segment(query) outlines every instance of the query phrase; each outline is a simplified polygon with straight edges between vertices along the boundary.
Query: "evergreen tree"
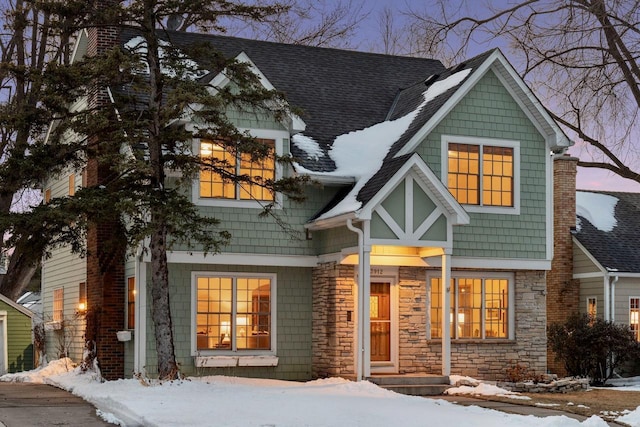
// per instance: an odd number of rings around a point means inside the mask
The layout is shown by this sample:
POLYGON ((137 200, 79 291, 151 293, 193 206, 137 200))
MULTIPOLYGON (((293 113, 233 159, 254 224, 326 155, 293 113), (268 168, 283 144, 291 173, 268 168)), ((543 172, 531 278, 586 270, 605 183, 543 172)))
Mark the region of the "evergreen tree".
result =
MULTIPOLYGON (((272 193, 278 192, 294 200, 302 200, 302 178, 270 179, 229 173, 229 161, 202 157, 192 146, 193 137, 220 142, 233 157, 241 155, 256 161, 276 156, 270 147, 236 128, 227 115, 232 110, 280 119, 292 114, 281 94, 263 87, 248 65, 226 57, 209 44, 177 45, 177 33, 165 29, 168 19, 181 19, 187 28, 221 31, 220 19, 231 17, 260 20, 283 10, 280 5, 254 6, 238 2, 190 0, 96 1, 90 2, 42 2, 43 7, 51 8, 54 20, 68 31, 86 29, 129 34, 126 47, 114 42, 71 64, 63 61, 50 61, 43 73, 45 95, 39 103, 53 123, 44 138, 35 140, 21 160, 24 168, 44 168, 52 176, 63 170, 78 170, 86 165, 95 179, 69 197, 55 198, 27 213, 7 215, 3 221, 16 237, 19 230, 28 230, 44 249, 69 244, 76 252, 98 258, 103 272, 122 260, 123 250, 141 248, 150 255, 152 313, 158 358, 158 373, 161 378, 174 378, 179 374, 174 352, 169 295, 167 252, 176 242, 212 254, 228 241, 230 234, 220 228, 218 220, 202 214, 187 195, 192 181, 203 168, 219 173, 226 180, 244 185, 259 186, 272 193), (98 253, 88 253, 83 243, 106 225, 113 231, 100 245, 98 253), (224 87, 214 87, 210 78, 223 70, 232 83, 224 87)), ((276 197, 264 206, 263 215, 273 215, 276 197)), ((92 322, 101 322, 88 313, 87 335, 91 342, 92 322)), ((288 163, 288 158, 276 158, 280 163, 288 163)))

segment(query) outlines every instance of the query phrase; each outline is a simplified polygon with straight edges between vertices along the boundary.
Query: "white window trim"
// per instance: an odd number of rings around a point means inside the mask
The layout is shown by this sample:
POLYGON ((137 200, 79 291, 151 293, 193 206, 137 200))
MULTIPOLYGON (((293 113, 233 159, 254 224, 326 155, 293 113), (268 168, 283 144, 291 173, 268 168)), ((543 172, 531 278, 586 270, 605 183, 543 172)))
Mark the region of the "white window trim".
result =
MULTIPOLYGON (((232 272, 204 271, 192 271, 191 276, 191 355, 195 357, 196 366, 208 367, 225 366, 277 366, 277 359, 273 359, 277 353, 277 292, 277 274, 273 273, 254 273, 232 272), (270 350, 197 350, 197 277, 220 277, 243 278, 252 278, 256 277, 267 278, 271 280, 270 298, 271 312, 271 317, 270 350), (256 359, 255 363, 259 363, 264 362, 264 364, 252 365, 239 361, 239 358, 245 359, 246 357, 256 359), (273 356, 271 357, 260 357, 262 356, 273 356), (217 363, 223 363, 219 366, 217 363)), ((235 313, 236 309, 234 306, 231 311, 235 313)))
MULTIPOLYGON (((261 209, 272 201, 267 200, 263 201, 200 197, 199 178, 199 173, 197 178, 193 180, 192 187, 192 200, 195 205, 202 206, 229 207, 236 207, 261 209)), ((285 140, 289 140, 290 136, 288 132, 277 130, 269 130, 259 129, 261 130, 237 128, 242 132, 248 131, 254 137, 260 139, 267 139, 274 140, 276 155, 280 156, 283 155, 285 148, 285 140)), ((282 167, 276 160, 275 165, 275 180, 281 179, 283 175, 282 167)), ((277 209, 282 207, 283 198, 280 193, 276 193, 274 202, 277 209)), ((201 139, 194 139, 192 148, 194 153, 199 153, 201 139)))
MULTIPOLYGON (((628 326, 631 328, 632 323, 631 318, 631 301, 637 299, 638 301, 638 309, 640 314, 640 296, 631 296, 629 297, 628 310, 628 326)), ((638 323, 639 327, 639 331, 633 331, 636 336, 636 339, 640 340, 640 318, 638 323)), ((615 317, 615 312, 613 317, 614 319, 615 317)))
MULTIPOLYGON (((448 145, 451 143, 456 143, 479 146, 482 154, 482 146, 504 147, 513 148, 514 161, 513 192, 513 207, 507 207, 461 204, 467 212, 473 212, 520 215, 520 197, 521 193, 520 188, 520 141, 488 138, 447 135, 446 135, 441 135, 441 149, 442 181, 448 189, 448 145)), ((480 177, 480 198, 482 201, 482 174, 480 177)), ((482 161, 480 161, 480 169, 482 172, 482 161)))
MULTIPOLYGON (((461 342, 478 341, 488 341, 486 342, 515 340, 515 274, 510 272, 472 271, 451 271, 451 279, 466 278, 475 278, 483 280, 482 323, 483 332, 486 313, 484 304, 486 303, 484 284, 484 279, 508 279, 508 313, 507 326, 508 330, 507 337, 504 338, 484 337, 484 331, 481 337, 477 338, 458 338, 457 333, 451 337, 452 340, 461 342)), ((430 286, 431 278, 441 278, 441 274, 434 271, 427 275, 427 286, 430 286)), ((428 308, 430 322, 434 321, 431 317, 431 294, 430 287, 428 293, 429 297, 428 308)), ((429 324, 427 328, 428 339, 434 339, 438 340, 441 338, 431 338, 431 329, 429 324)), ((452 298, 454 298, 457 291, 457 281, 456 279, 454 289, 451 290, 452 298)), ((457 299, 455 299, 454 312, 458 313, 457 299)), ((442 319, 435 319, 439 323, 442 319)))

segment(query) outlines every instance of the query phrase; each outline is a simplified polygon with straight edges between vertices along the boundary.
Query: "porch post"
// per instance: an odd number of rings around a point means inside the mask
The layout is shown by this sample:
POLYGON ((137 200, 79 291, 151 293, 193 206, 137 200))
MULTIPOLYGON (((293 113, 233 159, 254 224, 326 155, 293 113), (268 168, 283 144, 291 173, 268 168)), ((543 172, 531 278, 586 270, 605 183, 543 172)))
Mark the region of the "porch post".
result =
POLYGON ((371 247, 369 243, 370 233, 370 221, 363 221, 364 234, 363 239, 362 259, 361 261, 363 272, 363 280, 362 284, 363 296, 362 317, 363 331, 363 346, 362 350, 363 370, 363 380, 371 376, 371 350, 370 306, 370 285, 371 265, 370 261, 371 247))
POLYGON ((135 286, 136 292, 134 330, 134 372, 146 375, 146 317, 147 313, 146 288, 146 269, 147 263, 140 259, 140 256, 136 256, 135 267, 135 286))
POLYGON ((446 248, 442 258, 442 293, 441 297, 442 317, 442 375, 447 376, 451 374, 451 331, 450 326, 451 274, 451 250, 446 248))

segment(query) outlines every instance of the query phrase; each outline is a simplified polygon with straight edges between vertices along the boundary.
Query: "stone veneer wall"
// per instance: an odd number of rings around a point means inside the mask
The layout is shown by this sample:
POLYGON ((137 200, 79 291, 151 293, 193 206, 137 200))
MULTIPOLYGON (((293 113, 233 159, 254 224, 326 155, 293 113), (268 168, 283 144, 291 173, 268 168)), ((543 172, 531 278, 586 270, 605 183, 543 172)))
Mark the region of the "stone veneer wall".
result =
MULTIPOLYGON (((523 364, 536 373, 546 373, 546 326, 545 271, 516 271, 515 278, 515 340, 452 340, 451 351, 451 370, 453 374, 464 375, 485 380, 503 379, 506 369, 518 363, 523 364)), ((425 268, 401 268, 399 272, 400 286, 400 347, 399 351, 400 361, 399 373, 422 373, 437 374, 441 373, 441 340, 427 340, 427 316, 424 308, 428 306, 425 268)))
MULTIPOLYGON (((515 275, 515 340, 452 340, 451 365, 452 373, 487 380, 504 379, 506 369, 518 363, 539 374, 546 373, 546 326, 545 271, 517 271, 515 275)), ((314 269, 313 362, 313 377, 334 376, 353 377, 353 359, 354 321, 347 321, 347 312, 354 309, 353 289, 355 285, 353 267, 326 263, 314 269)), ((429 303, 426 282, 427 268, 399 267, 399 374, 420 373, 437 374, 441 373, 441 340, 427 340, 427 308, 429 303)))
POLYGON ((355 378, 354 363, 355 334, 354 291, 356 286, 354 278, 354 266, 340 265, 332 262, 321 264, 313 270, 313 287, 312 354, 312 376, 315 378, 333 376, 340 376, 346 378, 355 378))

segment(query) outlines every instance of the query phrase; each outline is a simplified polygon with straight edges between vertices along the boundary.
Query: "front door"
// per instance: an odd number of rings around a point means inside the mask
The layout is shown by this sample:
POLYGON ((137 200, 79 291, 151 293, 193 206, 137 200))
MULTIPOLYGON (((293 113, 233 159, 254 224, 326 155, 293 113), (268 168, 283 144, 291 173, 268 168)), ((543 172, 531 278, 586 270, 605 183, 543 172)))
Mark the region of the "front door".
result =
POLYGON ((391 285, 388 281, 379 283, 371 283, 370 294, 370 322, 371 362, 391 362, 391 285))

